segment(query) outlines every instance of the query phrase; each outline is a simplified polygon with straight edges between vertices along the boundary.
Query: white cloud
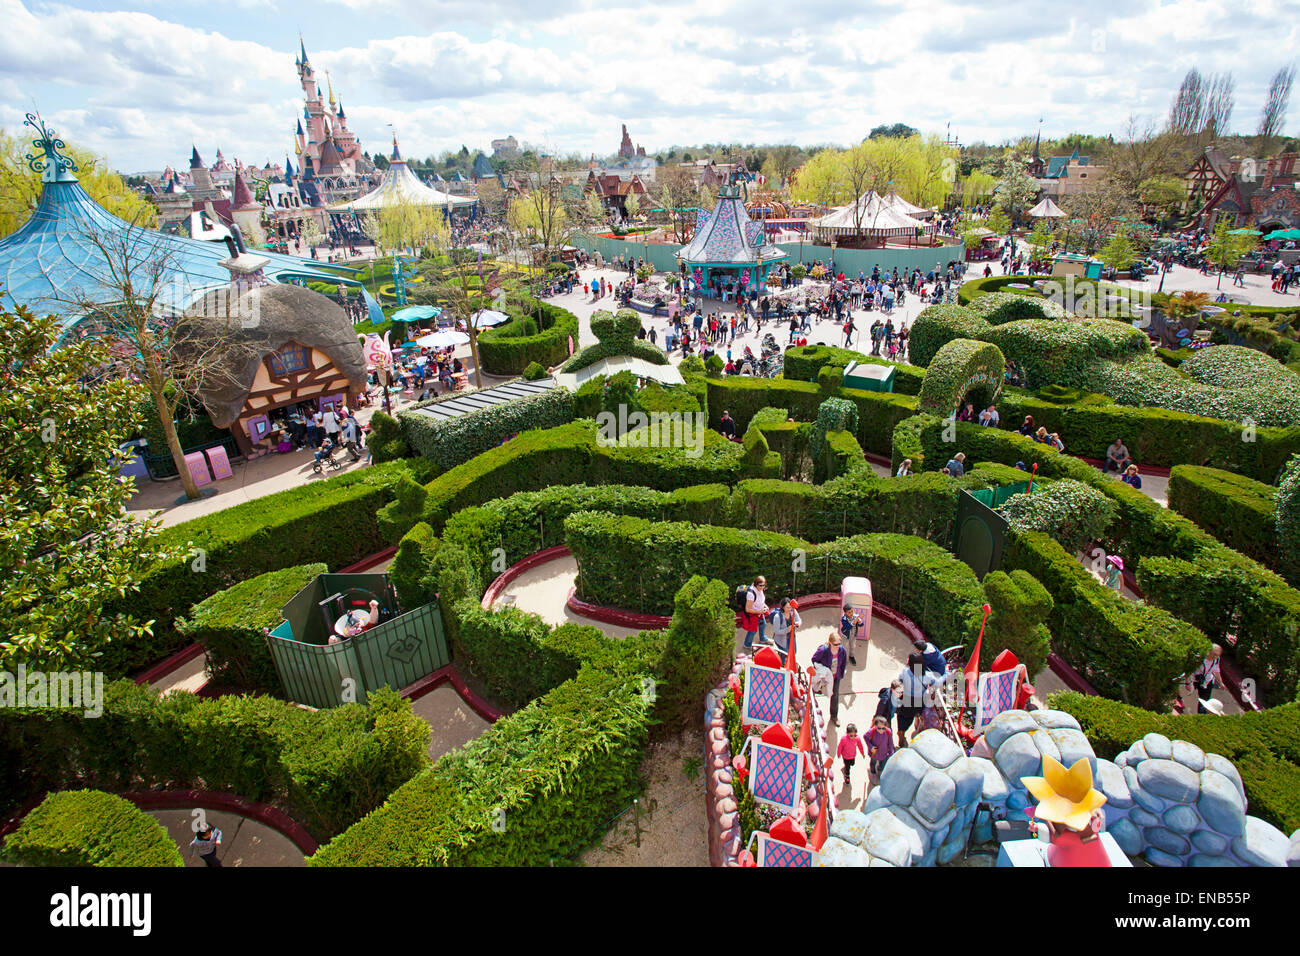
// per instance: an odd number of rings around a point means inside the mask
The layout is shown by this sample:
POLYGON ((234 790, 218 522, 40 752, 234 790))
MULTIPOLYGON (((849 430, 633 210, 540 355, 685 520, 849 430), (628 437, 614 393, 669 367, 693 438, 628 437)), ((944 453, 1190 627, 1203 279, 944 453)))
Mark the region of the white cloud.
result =
POLYGON ((874 125, 899 121, 940 133, 948 122, 963 140, 1000 140, 1030 133, 1043 115, 1047 135, 1070 132, 1121 133, 1130 113, 1161 118, 1186 68, 1237 72, 1236 128, 1251 130, 1271 74, 1300 40, 1292 0, 1256 0, 1250 17, 1210 0, 1103 0, 1067 9, 1050 0, 1029 0, 1010 11, 987 0, 942 0, 924 5, 807 0, 784 11, 757 0, 655 2, 556 0, 542 9, 526 0, 278 0, 279 15, 268 16, 265 4, 217 8, 207 30, 167 19, 193 17, 194 0, 138 0, 141 10, 104 11, 0 0, 0 117, 11 129, 34 99, 67 139, 105 154, 121 169, 156 168, 185 161, 191 143, 254 163, 283 157, 302 104, 293 64, 301 22, 314 68, 329 71, 352 126, 370 152, 386 149, 392 122, 408 155, 426 155, 465 144, 474 150, 505 133, 561 151, 606 154, 616 148, 622 122, 646 149, 723 140, 845 143, 860 138, 874 125), (1267 24, 1268 46, 1259 53, 1259 25, 1267 24), (266 23, 290 24, 270 34, 266 23))

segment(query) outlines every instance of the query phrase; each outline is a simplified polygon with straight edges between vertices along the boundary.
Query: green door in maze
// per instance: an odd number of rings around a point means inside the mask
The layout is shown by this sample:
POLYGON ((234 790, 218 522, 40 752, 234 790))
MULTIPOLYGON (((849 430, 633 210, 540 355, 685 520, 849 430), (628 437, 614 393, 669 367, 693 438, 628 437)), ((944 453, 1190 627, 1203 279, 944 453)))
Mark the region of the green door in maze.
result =
POLYGON ((957 557, 970 566, 980 580, 1000 566, 1008 521, 992 509, 1018 491, 1025 491, 1029 484, 993 489, 978 490, 974 492, 959 491, 953 550, 957 557))

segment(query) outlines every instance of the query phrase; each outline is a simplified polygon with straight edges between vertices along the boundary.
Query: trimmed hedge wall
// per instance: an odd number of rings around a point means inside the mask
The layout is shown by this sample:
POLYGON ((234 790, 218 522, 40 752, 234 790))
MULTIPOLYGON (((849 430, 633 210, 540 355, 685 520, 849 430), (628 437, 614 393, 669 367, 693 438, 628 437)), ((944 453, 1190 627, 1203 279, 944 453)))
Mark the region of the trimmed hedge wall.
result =
POLYGON ((1167 707, 1179 675, 1190 672, 1197 658, 1209 652, 1209 642, 1202 632, 1161 609, 1134 604, 1101 583, 1053 538, 1038 531, 1007 536, 1002 568, 1026 571, 1045 587, 1055 605, 1049 621, 1057 651, 1104 695, 1149 708, 1167 707))
MULTIPOLYGON (((1038 473, 1043 478, 1072 478, 1094 486, 1114 502, 1117 512, 1103 542, 1111 553, 1122 553, 1127 567, 1134 569, 1148 601, 1204 632, 1209 638, 1231 647, 1240 666, 1257 682, 1260 702, 1273 704, 1294 700, 1300 688, 1300 593, 1271 571, 1222 544, 1187 519, 1096 468, 1016 433, 957 423, 955 447, 966 452, 969 459, 1040 465, 1038 473)), ((928 456, 934 465, 948 457, 955 445, 941 441, 945 423, 931 416, 920 416, 901 425, 895 434, 895 461, 905 454, 920 469, 928 456)), ((1057 623, 1051 626, 1057 642, 1067 639, 1057 623)))
POLYGON ((478 335, 478 353, 485 372, 499 376, 521 375, 532 362, 548 368, 557 366, 569 356, 569 341, 571 337, 576 351, 579 341, 579 320, 573 313, 552 304, 525 297, 523 305, 528 311, 524 313, 512 310, 512 321, 499 327, 485 330, 478 335), (525 319, 537 326, 535 334, 525 334, 525 319))
POLYGON ((1149 732, 1185 740, 1233 762, 1242 778, 1251 814, 1261 817, 1288 834, 1300 827, 1300 706, 1287 704, 1261 711, 1228 716, 1156 713, 1102 698, 1074 693, 1057 693, 1050 697, 1049 706, 1074 714, 1099 757, 1112 759, 1149 732))
POLYGON ((943 548, 907 535, 863 535, 839 539, 818 545, 780 533, 673 522, 653 522, 635 517, 584 511, 565 521, 566 540, 579 565, 577 590, 586 601, 648 613, 667 614, 684 579, 706 571, 733 586, 765 574, 773 596, 837 590, 840 580, 851 573, 870 577, 876 598, 912 618, 938 645, 973 644, 985 596, 972 570, 943 548), (798 549, 806 553, 807 572, 792 572, 792 554, 798 549))
POLYGON ((335 834, 383 801, 387 795, 427 764, 428 724, 412 712, 409 702, 387 688, 371 693, 368 705, 350 704, 317 713, 267 696, 202 699, 184 691, 162 696, 126 680, 105 684, 104 714, 94 721, 68 709, 0 709, 0 808, 13 809, 37 792, 87 786, 108 790, 203 788, 281 805, 320 839, 335 834))
POLYGON ((216 685, 234 685, 245 691, 263 691, 279 697, 283 689, 262 629, 272 630, 282 622, 281 608, 327 568, 324 563, 316 563, 272 571, 244 581, 207 598, 193 607, 186 618, 175 620, 176 630, 189 641, 203 643, 210 678, 216 685))
POLYGON ((640 766, 649 731, 650 707, 639 680, 584 666, 580 673, 454 752, 393 793, 381 807, 316 852, 307 862, 314 866, 544 866, 571 858, 601 833, 610 817, 625 807, 641 789, 640 766))
POLYGON ((987 407, 1001 389, 1005 365, 1003 354, 996 346, 969 339, 955 339, 942 346, 934 356, 926 371, 922 389, 918 396, 919 409, 926 413, 947 416, 958 412, 963 401, 970 399, 981 408, 987 407))
POLYGON ((1276 527, 1276 487, 1239 475, 1211 468, 1182 465, 1172 468, 1167 491, 1169 507, 1193 522, 1227 546, 1273 569, 1277 569, 1278 542, 1276 527))
POLYGON ((132 642, 111 644, 97 666, 111 678, 146 668, 184 645, 185 639, 171 623, 208 596, 263 572, 322 560, 334 571, 384 548, 375 513, 393 498, 402 477, 416 476, 428 480, 428 466, 414 459, 405 459, 322 480, 250 501, 164 529, 159 537, 165 544, 185 547, 189 555, 172 564, 156 566, 145 575, 139 592, 123 602, 121 609, 139 619, 154 622, 153 634, 132 642))
POLYGON ((93 790, 75 790, 50 794, 25 817, 0 848, 0 856, 17 866, 56 867, 181 867, 185 865, 177 845, 158 821, 120 796, 93 790))
POLYGON ((482 408, 454 418, 440 418, 414 409, 398 413, 406 439, 413 451, 433 463, 439 474, 466 462, 504 442, 520 432, 555 427, 572 421, 574 417, 573 395, 565 388, 554 389, 482 408))
POLYGON ((713 431, 705 431, 701 457, 688 457, 681 448, 641 448, 600 445, 593 421, 579 420, 556 428, 527 432, 437 477, 424 488, 410 490, 380 512, 379 521, 390 541, 395 542, 421 519, 439 531, 451 515, 460 509, 519 492, 537 490, 557 485, 598 484, 632 484, 664 490, 700 484, 721 483, 732 485, 746 478, 781 474, 779 456, 770 453, 761 465, 746 459, 744 449, 713 431))
POLYGON ((828 395, 815 384, 781 379, 733 378, 708 380, 708 407, 710 426, 717 429, 723 410, 728 410, 735 421, 738 431, 743 432, 756 412, 765 407, 784 407, 798 422, 816 420, 818 406, 829 396, 851 401, 858 409, 858 429, 856 437, 864 450, 881 455, 889 455, 892 435, 897 423, 915 414, 917 409, 916 396, 840 388, 828 395))
POLYGON ((896 393, 914 395, 919 393, 925 370, 909 364, 893 362, 889 360, 834 346, 816 345, 786 348, 784 355, 783 376, 786 379, 816 383, 819 371, 826 366, 843 368, 852 362, 888 366, 894 368, 894 388, 896 393))

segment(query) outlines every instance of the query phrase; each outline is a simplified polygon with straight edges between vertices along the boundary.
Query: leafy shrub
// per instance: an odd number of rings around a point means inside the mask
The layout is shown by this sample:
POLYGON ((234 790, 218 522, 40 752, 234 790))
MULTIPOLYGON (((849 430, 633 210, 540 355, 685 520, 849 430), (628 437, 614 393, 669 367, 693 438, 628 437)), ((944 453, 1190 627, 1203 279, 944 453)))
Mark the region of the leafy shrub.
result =
POLYGON ((248 691, 261 691, 279 695, 282 689, 279 676, 268 649, 264 631, 275 629, 283 620, 280 609, 327 568, 324 563, 315 563, 272 571, 241 582, 205 599, 193 607, 186 618, 177 619, 174 626, 181 635, 204 646, 210 678, 216 685, 233 685, 248 691))
POLYGON ((1066 318, 1065 310, 1055 302, 1035 295, 1004 292, 992 292, 971 300, 968 307, 974 316, 994 326, 1021 320, 1050 320, 1066 318))
POLYGON ((989 620, 990 633, 998 636, 997 647, 985 644, 981 654, 981 667, 991 666, 993 658, 1004 649, 1009 650, 1024 664, 1031 679, 1044 667, 1050 650, 1050 632, 1045 623, 1053 608, 1052 598, 1045 588, 1026 571, 1016 570, 1008 574, 1002 571, 994 571, 986 575, 982 583, 991 609, 989 620))
POLYGON ((14 807, 38 792, 84 785, 111 791, 135 789, 207 789, 278 805, 298 819, 318 838, 331 836, 382 803, 386 796, 426 765, 429 727, 396 692, 384 688, 370 694, 368 705, 348 704, 325 711, 311 711, 267 696, 203 699, 179 690, 160 698, 155 691, 126 680, 105 684, 104 715, 91 721, 68 709, 0 709, 0 806, 14 807))
POLYGON ((1258 712, 1226 716, 1154 712, 1094 696, 1066 692, 1051 695, 1048 705, 1073 714, 1098 755, 1110 760, 1149 733, 1158 733, 1175 740, 1184 740, 1233 762, 1241 776, 1251 812, 1288 833, 1300 827, 1300 753, 1295 744, 1300 738, 1300 706, 1290 703, 1258 712))
POLYGON ((821 459, 825 450, 825 436, 828 431, 856 431, 858 422, 857 409, 851 402, 835 398, 828 398, 818 406, 816 419, 809 443, 809 451, 815 462, 821 459))
POLYGON ((427 586, 425 579, 440 542, 433 530, 427 523, 419 522, 404 535, 399 543, 388 573, 402 608, 408 612, 433 601, 436 596, 433 590, 427 586))
POLYGON ((619 355, 628 355, 661 365, 668 365, 668 357, 662 349, 636 337, 637 332, 641 329, 641 317, 632 309, 621 309, 612 314, 604 310, 598 310, 591 316, 591 328, 599 343, 582 349, 574 354, 564 365, 562 371, 566 373, 576 372, 593 364, 603 358, 619 355))
POLYGON ((1201 631, 1161 609, 1134 604, 1100 583, 1072 555, 1046 534, 1034 531, 1009 535, 1004 553, 1003 569, 1026 571, 1044 586, 1055 602, 1048 621, 1056 650, 1104 695, 1145 707, 1162 708, 1168 705, 1179 676, 1188 672, 1195 659, 1209 650, 1209 642, 1201 631))
POLYGON ((175 843, 161 824, 120 796, 92 790, 75 790, 50 794, 26 816, 3 845, 3 856, 10 863, 21 866, 53 867, 184 867, 184 862, 175 843))
POLYGON ((1036 487, 1033 493, 1014 494, 998 510, 1008 520, 1010 528, 1016 532, 1037 531, 1047 533, 1071 553, 1078 551, 1090 542, 1102 538, 1114 515, 1115 507, 1104 494, 1086 484, 1065 478, 1045 488, 1036 487))
POLYGON ((371 429, 367 439, 373 462, 377 464, 384 462, 411 456, 412 452, 408 443, 401 424, 397 419, 381 410, 376 410, 372 415, 370 423, 371 429))
MULTIPOLYGON (((1153 406, 1235 422, 1248 421, 1260 426, 1288 427, 1300 424, 1300 376, 1258 352, 1240 348, 1238 354, 1202 364, 1196 377, 1190 375, 1192 359, 1175 370, 1152 355, 1140 356, 1126 362, 1100 362, 1091 372, 1086 383, 1095 390, 1103 391, 1122 404, 1141 407, 1153 406), (1241 355, 1254 357, 1239 374, 1231 370, 1241 355), (1263 362, 1270 366, 1267 372, 1258 369, 1263 362)), ((1210 356, 1220 348, 1233 348, 1228 345, 1199 351, 1196 357, 1210 356)))
POLYGON ((411 448, 418 454, 433 462, 439 473, 447 471, 498 445, 520 432, 557 426, 572 421, 574 414, 573 395, 566 389, 559 387, 471 411, 454 418, 439 418, 417 410, 399 412, 399 419, 411 448))
POLYGON ((547 372, 545 368, 534 360, 524 370, 522 374, 524 379, 533 381, 542 379, 547 377, 547 372))

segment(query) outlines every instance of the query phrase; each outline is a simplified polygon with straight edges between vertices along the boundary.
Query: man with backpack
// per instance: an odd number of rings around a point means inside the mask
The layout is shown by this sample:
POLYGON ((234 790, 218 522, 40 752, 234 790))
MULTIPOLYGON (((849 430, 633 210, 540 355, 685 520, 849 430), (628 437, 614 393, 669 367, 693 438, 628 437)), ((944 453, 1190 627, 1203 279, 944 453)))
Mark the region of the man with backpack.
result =
POLYGON ((766 580, 764 576, 760 575, 754 579, 753 584, 747 587, 743 585, 737 588, 733 597, 733 603, 741 613, 745 637, 744 646, 748 649, 753 647, 756 634, 760 642, 765 640, 766 621, 769 611, 765 599, 766 580))

